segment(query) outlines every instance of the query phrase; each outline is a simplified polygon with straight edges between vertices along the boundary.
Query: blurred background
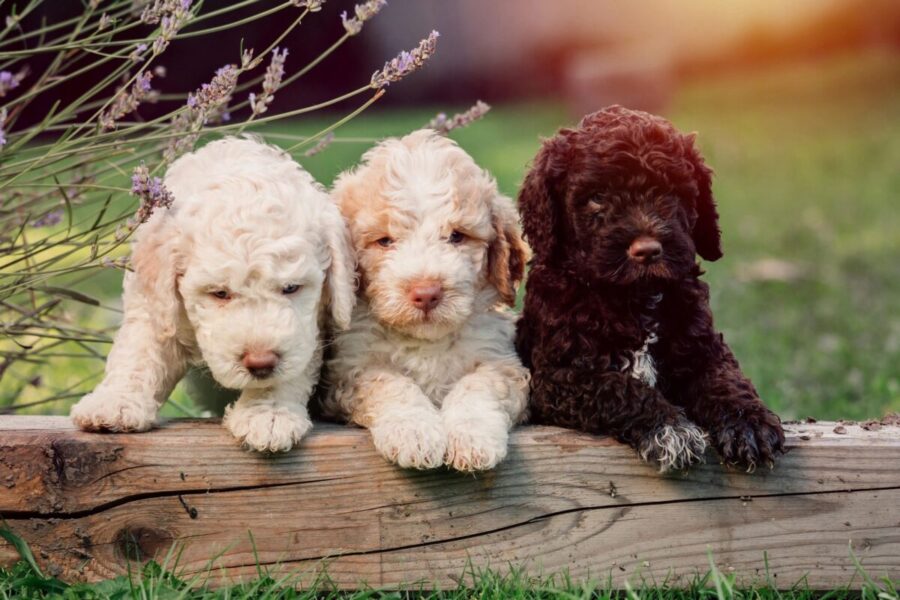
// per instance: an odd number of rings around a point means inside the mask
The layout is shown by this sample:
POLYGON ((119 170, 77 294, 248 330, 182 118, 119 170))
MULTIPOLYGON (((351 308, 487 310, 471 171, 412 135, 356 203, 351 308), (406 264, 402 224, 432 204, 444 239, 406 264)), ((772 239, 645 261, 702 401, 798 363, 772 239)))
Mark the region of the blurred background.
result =
MULTIPOLYGON (((716 322, 765 400, 786 418, 866 419, 900 410, 900 2, 893 0, 644 0, 636 3, 613 0, 392 0, 380 14, 302 79, 278 91, 269 112, 275 113, 319 102, 366 84, 372 72, 401 50, 411 48, 433 28, 441 32, 437 53, 422 70, 391 86, 383 99, 337 131, 338 140, 318 155, 296 158, 327 186, 338 172, 353 165, 373 140, 419 128, 440 111, 452 114, 482 99, 494 107, 483 120, 450 135, 497 177, 502 190, 513 198, 542 137, 612 102, 663 114, 683 130, 699 132, 699 145, 716 172, 715 191, 722 217, 725 257, 707 267, 716 322)), ((90 344, 90 351, 55 361, 52 365, 5 361, 0 367, 0 412, 61 413, 97 381, 109 344, 90 344)), ((239 48, 265 46, 280 14, 206 39, 176 41, 163 59, 167 74, 158 87, 182 91, 197 88, 219 65, 239 61, 239 48)), ((353 9, 353 2, 331 0, 285 40, 288 74, 309 62, 343 33, 340 12, 353 9)), ((313 135, 357 106, 358 100, 311 117, 262 128, 269 141, 289 146, 286 136, 313 135)), ((115 308, 121 288, 121 272, 109 269, 84 285, 84 292, 115 308)), ((74 302, 67 308, 70 319, 112 334, 119 316, 74 302)), ((28 19, 65 19, 82 10, 78 2, 54 2, 28 19)), ((53 101, 80 93, 79 86, 66 86, 58 96, 30 104, 22 123, 42 118, 53 101)), ((180 391, 164 414, 198 414, 190 400, 180 391)), ((153 118, 156 106, 141 107, 141 118, 153 118)))

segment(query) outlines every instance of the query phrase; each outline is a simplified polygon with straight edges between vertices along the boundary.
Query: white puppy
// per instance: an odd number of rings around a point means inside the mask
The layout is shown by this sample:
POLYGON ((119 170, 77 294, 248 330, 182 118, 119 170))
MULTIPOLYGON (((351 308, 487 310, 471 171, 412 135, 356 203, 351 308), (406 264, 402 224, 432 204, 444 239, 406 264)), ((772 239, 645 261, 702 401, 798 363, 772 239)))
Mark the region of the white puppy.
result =
POLYGON ((454 143, 430 130, 420 130, 400 139, 389 139, 365 153, 362 164, 338 178, 332 195, 348 221, 359 264, 362 298, 354 311, 350 329, 335 336, 334 356, 327 361, 326 376, 331 387, 325 402, 325 414, 344 418, 370 429, 376 449, 386 458, 402 467, 431 468, 446 464, 463 471, 491 469, 506 456, 509 429, 525 417, 529 375, 514 351, 514 318, 499 305, 512 305, 527 259, 527 249, 520 235, 517 213, 511 200, 499 194, 494 180, 454 143))
POLYGON ((250 139, 226 138, 179 159, 169 168, 164 184, 176 198, 170 210, 159 209, 136 231, 133 252, 133 269, 124 279, 124 319, 108 358, 105 377, 98 387, 71 409, 74 423, 86 430, 143 431, 153 426, 159 408, 190 365, 205 365, 219 385, 242 391, 238 400, 225 411, 224 425, 249 448, 261 451, 287 451, 311 428, 306 403, 318 380, 322 357, 321 333, 329 304, 336 325, 347 327, 355 301, 355 264, 346 224, 322 187, 284 152, 250 139))

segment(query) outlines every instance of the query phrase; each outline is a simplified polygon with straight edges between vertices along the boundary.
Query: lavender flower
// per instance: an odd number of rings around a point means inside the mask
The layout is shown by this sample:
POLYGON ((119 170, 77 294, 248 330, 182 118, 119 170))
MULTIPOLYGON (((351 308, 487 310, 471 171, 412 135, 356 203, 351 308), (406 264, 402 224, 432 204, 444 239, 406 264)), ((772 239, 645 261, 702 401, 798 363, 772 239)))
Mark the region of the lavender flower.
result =
POLYGON ((485 116, 491 107, 487 104, 479 100, 477 103, 463 113, 459 113, 450 118, 444 113, 440 113, 425 126, 432 129, 443 135, 447 135, 451 130, 467 126, 473 122, 485 116))
POLYGON ((262 60, 259 58, 253 59, 254 51, 251 47, 251 49, 246 49, 242 51, 241 68, 244 70, 248 70, 253 69, 257 67, 262 60))
POLYGON ((253 116, 266 113, 269 104, 274 100, 274 94, 280 85, 285 72, 284 65, 288 52, 286 48, 281 52, 276 48, 273 52, 271 60, 264 77, 262 95, 258 97, 252 93, 250 95, 250 102, 253 116))
POLYGON ((191 150, 199 137, 199 134, 194 133, 192 114, 193 116, 193 111, 189 110, 176 114, 171 123, 170 129, 173 134, 178 134, 168 140, 166 149, 163 152, 163 157, 166 162, 170 162, 183 153, 191 150))
POLYGON ((188 96, 187 103, 188 107, 201 113, 205 116, 204 123, 208 120, 211 114, 228 103, 235 88, 239 71, 238 67, 233 64, 228 64, 217 70, 215 75, 209 83, 202 84, 200 88, 188 96))
POLYGON ((108 257, 103 257, 100 262, 101 266, 108 268, 112 268, 127 269, 130 265, 130 256, 123 256, 115 259, 111 259, 108 257))
POLYGON ((150 0, 144 0, 140 2, 136 2, 138 8, 142 8, 141 17, 141 21, 146 24, 156 24, 160 23, 163 17, 180 11, 188 11, 192 5, 192 0, 154 0, 151 5, 150 0))
POLYGON ((28 75, 29 71, 28 67, 24 66, 16 73, 6 70, 0 71, 0 98, 5 97, 7 93, 18 87, 23 79, 28 75))
POLYGON ((333 141, 335 137, 334 132, 329 132, 323 137, 319 140, 315 146, 305 152, 303 156, 310 157, 320 153, 328 147, 333 141))
POLYGON ((140 18, 144 23, 153 24, 160 23, 160 32, 153 44, 153 52, 158 55, 166 49, 171 41, 192 15, 190 11, 192 0, 156 0, 153 4, 144 8, 140 18))
POLYGON ((151 177, 146 166, 142 164, 133 170, 131 193, 140 200, 140 205, 134 218, 135 222, 132 228, 147 221, 155 210, 161 208, 168 209, 174 200, 172 194, 168 191, 159 177, 151 177))
POLYGON ((8 114, 7 108, 3 108, 0 112, 0 148, 6 145, 7 141, 5 129, 5 124, 8 114))
POLYGON ((171 132, 178 134, 170 139, 163 154, 164 160, 170 161, 180 154, 193 148, 199 136, 196 132, 211 120, 228 120, 230 116, 226 108, 232 97, 240 71, 236 65, 230 64, 217 70, 215 75, 209 83, 205 83, 193 93, 189 94, 186 104, 186 110, 179 111, 173 119, 170 128, 171 132))
POLYGON ((107 14, 108 13, 103 13, 100 18, 98 22, 97 29, 98 31, 102 31, 111 25, 116 21, 107 14))
POLYGON ((56 225, 61 222, 63 213, 62 209, 56 209, 45 214, 32 222, 32 226, 36 228, 50 227, 56 225))
POLYGON ((140 62, 142 56, 146 51, 148 47, 146 43, 141 43, 136 46, 129 56, 129 60, 134 63, 140 62))
POLYGON ((387 0, 368 0, 361 4, 356 4, 354 10, 356 16, 348 18, 347 11, 342 12, 341 17, 344 27, 347 33, 352 36, 360 33, 364 23, 374 17, 386 4, 387 0))
POLYGON ((400 80, 422 66, 435 52, 437 39, 440 34, 436 31, 432 31, 426 39, 422 40, 416 48, 408 52, 403 50, 397 57, 386 63, 383 68, 372 75, 370 86, 375 89, 380 89, 400 80))
POLYGON ((301 8, 305 8, 311 12, 316 12, 320 11, 325 0, 292 0, 293 5, 301 8))
POLYGON ((124 87, 119 89, 111 106, 100 115, 98 119, 102 129, 107 130, 113 129, 120 118, 135 111, 143 100, 147 98, 153 91, 150 83, 154 74, 148 71, 144 71, 137 77, 130 90, 126 91, 124 87))

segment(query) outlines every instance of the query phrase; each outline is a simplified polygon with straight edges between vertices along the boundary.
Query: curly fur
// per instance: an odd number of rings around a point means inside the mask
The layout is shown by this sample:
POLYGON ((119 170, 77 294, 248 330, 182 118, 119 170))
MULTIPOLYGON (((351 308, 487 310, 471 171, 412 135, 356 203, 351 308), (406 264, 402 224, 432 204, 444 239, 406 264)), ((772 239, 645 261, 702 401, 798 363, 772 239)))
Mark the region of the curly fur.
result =
POLYGON ((519 232, 517 214, 511 200, 499 194, 495 181, 452 141, 426 129, 399 139, 388 139, 366 153, 360 166, 339 176, 332 194, 348 221, 358 257, 361 296, 348 331, 337 333, 325 374, 331 385, 324 403, 325 414, 370 428, 374 445, 386 459, 402 467, 426 469, 446 464, 460 471, 490 470, 506 456, 508 430, 525 416, 529 375, 514 351, 515 320, 501 305, 514 303, 517 284, 522 278, 528 252, 519 232), (429 313, 415 307, 408 296, 412 284, 423 279, 438 284, 444 297, 429 313))
POLYGON ((226 410, 224 424, 249 448, 262 451, 284 451, 296 444, 311 426, 306 403, 318 380, 322 357, 321 331, 326 324, 326 308, 339 326, 347 327, 355 301, 355 264, 346 224, 323 188, 284 152, 251 139, 226 138, 176 160, 169 169, 164 182, 176 199, 169 210, 158 210, 136 232, 133 248, 134 271, 126 274, 124 284, 124 319, 109 356, 103 381, 71 410, 75 423, 87 430, 143 431, 153 426, 157 411, 190 365, 204 366, 221 386, 242 391, 236 403, 226 410), (272 375, 257 377, 242 364, 241 355, 250 351, 273 351, 280 357, 272 375), (286 295, 282 290, 291 283, 301 286, 298 291, 286 295), (227 290, 228 299, 215 298, 210 292, 227 290))
POLYGON ((714 330, 707 288, 695 255, 714 261, 722 255, 717 214, 711 187, 711 173, 694 144, 694 135, 683 135, 663 118, 614 106, 586 116, 576 128, 562 130, 542 145, 518 197, 525 235, 534 252, 517 339, 518 352, 532 371, 531 406, 535 421, 613 435, 665 470, 682 468, 702 458, 703 448, 695 426, 705 429, 723 461, 750 469, 759 464, 771 464, 784 445, 780 419, 765 407, 719 333, 714 330), (660 242, 663 253, 658 260, 642 263, 629 255, 629 249, 638 237, 660 242))
POLYGON ((643 460, 651 464, 655 463, 659 465, 659 471, 663 473, 673 470, 682 470, 696 463, 703 462, 707 444, 706 434, 696 425, 686 419, 680 419, 676 425, 665 424, 645 437, 640 444, 639 453, 643 460))

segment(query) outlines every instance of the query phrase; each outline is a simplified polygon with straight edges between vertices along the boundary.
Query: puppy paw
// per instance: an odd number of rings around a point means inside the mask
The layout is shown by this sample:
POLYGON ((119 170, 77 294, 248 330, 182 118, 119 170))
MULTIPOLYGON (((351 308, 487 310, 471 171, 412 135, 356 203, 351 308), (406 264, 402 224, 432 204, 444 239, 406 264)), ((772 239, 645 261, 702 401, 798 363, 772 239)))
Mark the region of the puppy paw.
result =
POLYGON ((297 411, 281 407, 275 407, 264 405, 244 405, 239 402, 226 407, 223 423, 232 434, 249 450, 272 453, 288 451, 300 442, 302 438, 312 427, 312 423, 305 411, 297 411))
POLYGON ((137 393, 117 392, 109 390, 98 389, 84 397, 71 408, 70 415, 72 421, 81 429, 88 431, 132 432, 148 431, 156 420, 157 407, 155 399, 137 393))
POLYGON ((376 450, 389 461, 403 468, 430 469, 443 465, 447 444, 447 437, 439 418, 435 415, 432 417, 414 420, 401 418, 384 420, 371 426, 370 430, 376 450))
POLYGON ((745 412, 714 432, 713 436, 717 450, 723 463, 751 472, 758 466, 763 465, 773 468, 776 457, 784 452, 784 434, 779 417, 763 407, 760 411, 752 413, 745 412))
POLYGON ((444 461, 446 465, 458 471, 469 472, 489 470, 495 467, 506 457, 509 437, 507 419, 502 418, 462 419, 444 419, 448 437, 447 449, 444 461))
POLYGON ((694 464, 703 462, 707 444, 706 434, 696 425, 687 419, 682 417, 677 420, 675 424, 664 425, 649 433, 641 442, 638 449, 643 461, 653 464, 658 464, 660 473, 683 470, 694 464))

